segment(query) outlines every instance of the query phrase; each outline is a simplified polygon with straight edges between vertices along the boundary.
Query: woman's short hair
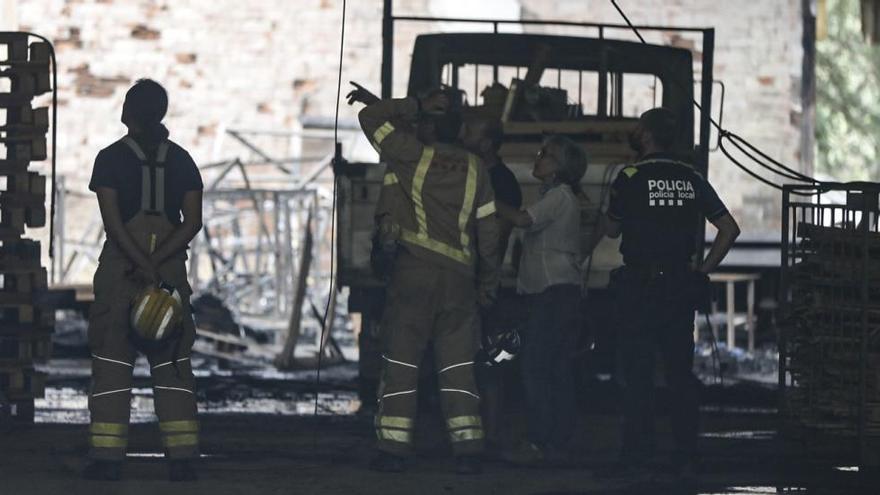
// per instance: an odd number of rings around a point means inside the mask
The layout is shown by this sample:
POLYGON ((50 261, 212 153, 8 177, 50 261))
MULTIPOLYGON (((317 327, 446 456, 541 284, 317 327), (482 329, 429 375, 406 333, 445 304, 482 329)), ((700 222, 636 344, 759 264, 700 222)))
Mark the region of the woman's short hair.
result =
POLYGON ((582 147, 571 139, 561 135, 551 135, 544 139, 544 146, 550 146, 557 150, 559 162, 559 169, 557 173, 557 179, 561 182, 571 186, 577 190, 580 182, 585 173, 588 164, 586 154, 582 147))

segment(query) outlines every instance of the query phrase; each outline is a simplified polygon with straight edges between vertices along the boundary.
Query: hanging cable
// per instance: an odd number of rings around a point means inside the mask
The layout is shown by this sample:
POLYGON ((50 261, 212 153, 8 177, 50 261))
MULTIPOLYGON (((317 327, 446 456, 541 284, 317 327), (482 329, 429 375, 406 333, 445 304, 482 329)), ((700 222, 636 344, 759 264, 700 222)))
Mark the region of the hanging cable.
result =
MULTIPOLYGON (((718 142, 723 154, 737 166, 753 178, 766 185, 781 190, 781 186, 759 175, 732 157, 721 144, 725 138, 732 143, 754 162, 764 168, 774 173, 799 182, 805 182, 821 186, 821 182, 814 178, 786 166, 768 155, 741 137, 725 129, 709 115, 707 117, 711 125, 717 129, 719 135, 718 142), (743 146, 747 148, 767 161, 769 164, 757 159, 753 154, 743 150, 743 146)), ((610 0, 614 7, 632 31, 643 44, 648 44, 639 31, 627 16, 616 0, 610 0)), ((693 103, 702 114, 704 108, 694 99, 693 103)), ((683 87, 682 81, 672 79, 676 84, 683 87)))
MULTIPOLYGON (((798 181, 803 181, 804 179, 798 175, 793 174, 777 170, 767 166, 755 157, 746 147, 730 137, 729 135, 723 136, 736 148, 744 155, 751 160, 771 172, 791 180, 798 181)), ((724 156, 727 156, 726 152, 724 156)))
MULTIPOLYGON (((744 165, 731 154, 724 146, 723 141, 719 141, 719 147, 723 154, 736 166, 755 179, 774 189, 782 191, 783 187, 778 184, 772 182, 756 173, 744 165)), ((813 195, 817 193, 796 191, 792 190, 791 194, 805 197, 813 195)), ((821 184, 817 184, 816 192, 821 190, 821 184)))
POLYGON ((722 365, 715 335, 714 330, 713 331, 708 311, 704 314, 705 320, 710 336, 710 353, 712 358, 713 370, 713 374, 716 384, 720 384, 723 388, 724 384, 722 365))
MULTIPOLYGON (((780 162, 772 158, 740 136, 730 131, 726 131, 724 136, 732 142, 739 142, 744 146, 761 156, 761 157, 777 167, 797 177, 804 182, 810 182, 817 183, 816 179, 813 178, 786 166, 780 162)), ((760 161, 755 158, 751 158, 755 161, 760 164, 760 161)), ((743 149, 738 146, 738 148, 743 149)))
MULTIPOLYGON (((319 396, 322 362, 324 351, 324 343, 325 333, 332 329, 332 318, 328 319, 331 303, 334 299, 333 294, 335 287, 335 223, 337 200, 337 180, 334 166, 333 169, 332 203, 331 210, 331 226, 330 265, 329 287, 320 336, 318 344, 318 353, 316 379, 315 384, 314 417, 317 417, 319 408, 319 396)), ((342 1, 342 13, 338 69, 337 92, 335 106, 334 129, 334 138, 335 148, 333 162, 335 166, 342 158, 341 144, 338 139, 339 116, 341 93, 345 31, 346 0, 342 1)))

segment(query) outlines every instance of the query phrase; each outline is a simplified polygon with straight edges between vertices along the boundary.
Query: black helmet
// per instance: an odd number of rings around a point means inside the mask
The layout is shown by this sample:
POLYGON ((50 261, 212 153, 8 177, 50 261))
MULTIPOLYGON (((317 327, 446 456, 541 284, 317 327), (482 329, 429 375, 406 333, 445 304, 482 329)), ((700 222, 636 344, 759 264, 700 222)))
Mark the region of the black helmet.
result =
POLYGON ((520 351, 521 345, 521 340, 518 331, 514 328, 501 331, 492 335, 484 335, 482 339, 482 345, 475 358, 475 362, 490 366, 497 366, 507 361, 514 360, 520 351))

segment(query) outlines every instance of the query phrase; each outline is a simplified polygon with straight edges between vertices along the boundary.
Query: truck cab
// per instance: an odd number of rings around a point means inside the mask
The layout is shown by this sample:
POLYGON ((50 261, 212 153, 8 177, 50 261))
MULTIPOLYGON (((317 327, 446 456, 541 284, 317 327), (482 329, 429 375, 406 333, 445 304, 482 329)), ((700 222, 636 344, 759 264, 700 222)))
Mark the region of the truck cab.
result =
MULTIPOLYGON (((687 49, 600 38, 510 33, 446 33, 418 35, 413 48, 407 96, 417 96, 431 89, 446 86, 459 91, 464 119, 496 119, 502 122, 505 137, 499 154, 520 182, 525 206, 537 200, 540 184, 531 175, 532 166, 545 134, 563 134, 583 146, 590 164, 582 181, 582 246, 587 246, 601 211, 607 202, 610 185, 621 168, 635 159, 627 141, 641 112, 660 105, 674 112, 681 124, 675 152, 705 172, 695 155, 693 54, 687 49)), ((369 257, 375 205, 382 185, 384 164, 356 164, 340 177, 338 217, 339 285, 352 287, 353 307, 358 309, 358 296, 382 286, 370 271, 369 257)), ((617 240, 604 239, 584 266, 584 286, 595 289, 606 287, 610 271, 621 264, 617 240)), ((513 286, 516 270, 510 248, 502 268, 502 286, 513 286)))

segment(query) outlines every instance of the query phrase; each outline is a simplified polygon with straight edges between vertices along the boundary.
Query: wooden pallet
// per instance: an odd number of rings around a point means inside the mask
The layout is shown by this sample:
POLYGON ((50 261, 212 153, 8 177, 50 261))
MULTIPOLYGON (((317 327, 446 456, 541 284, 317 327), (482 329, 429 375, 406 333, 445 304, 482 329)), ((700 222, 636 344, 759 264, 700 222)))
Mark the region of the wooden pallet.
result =
POLYGON ((30 161, 23 159, 0 159, 0 176, 6 176, 19 174, 27 171, 30 161))
POLYGON ((41 251, 39 242, 22 239, 26 229, 46 226, 46 177, 28 170, 29 162, 47 159, 47 134, 49 127, 49 108, 33 108, 32 99, 51 90, 50 71, 50 44, 43 42, 30 42, 30 35, 23 33, 0 33, 0 43, 7 57, 2 76, 12 80, 11 89, 0 93, 0 108, 4 109, 5 121, 0 121, 0 146, 5 147, 5 159, 0 160, 0 180, 3 184, 0 197, 0 304, 0 388, 11 401, 12 420, 31 422, 34 417, 34 398, 44 396, 45 375, 33 369, 34 362, 46 361, 51 356, 51 336, 54 326, 54 310, 46 304, 47 272, 41 265, 41 251))
POLYGON ((24 209, 13 209, 5 210, 0 210, 0 240, 5 242, 19 240, 23 236, 26 223, 26 217, 24 209))
POLYGON ((45 324, 23 323, 19 322, 5 321, 0 327, 0 338, 10 336, 17 336, 27 334, 42 335, 51 336, 54 330, 54 323, 49 325, 45 324))
POLYGON ((47 140, 45 135, 31 135, 13 136, 8 136, 5 138, 0 138, 0 144, 11 145, 15 150, 15 156, 21 158, 26 158, 31 161, 39 161, 46 160, 48 156, 47 147, 47 140))
POLYGON ((51 339, 51 332, 42 331, 12 336, 0 336, 0 366, 9 365, 25 365, 36 362, 44 363, 51 357, 52 344, 51 339))
POLYGON ((35 172, 21 172, 16 174, 7 176, 7 190, 0 194, 0 208, 3 216, 11 214, 16 221, 16 225, 20 225, 22 220, 27 227, 34 228, 45 226, 46 220, 46 177, 35 172))
POLYGON ((45 382, 46 374, 35 370, 31 367, 4 367, 0 366, 0 387, 11 400, 24 399, 43 398, 45 391, 45 382))
POLYGON ((7 118, 5 123, 0 123, 0 130, 15 135, 28 135, 47 134, 49 126, 49 107, 32 108, 30 105, 24 105, 7 109, 7 118))
POLYGON ((37 270, 21 273, 7 273, 3 275, 3 280, 0 284, 0 295, 4 292, 13 292, 31 294, 34 292, 46 290, 48 287, 48 275, 46 269, 41 267, 37 270))
POLYGON ((33 398, 28 398, 24 399, 15 399, 10 401, 9 406, 9 410, 10 418, 12 422, 24 424, 33 423, 35 415, 35 406, 33 398))
POLYGON ((41 256, 41 246, 39 242, 25 239, 19 239, 14 241, 5 243, 0 249, 0 273, 19 274, 28 274, 38 272, 45 269, 40 266, 41 256))
POLYGON ((32 325, 40 327, 54 325, 54 311, 45 309, 39 306, 32 304, 6 304, 0 303, 0 321, 4 321, 3 326, 17 324, 32 325))

